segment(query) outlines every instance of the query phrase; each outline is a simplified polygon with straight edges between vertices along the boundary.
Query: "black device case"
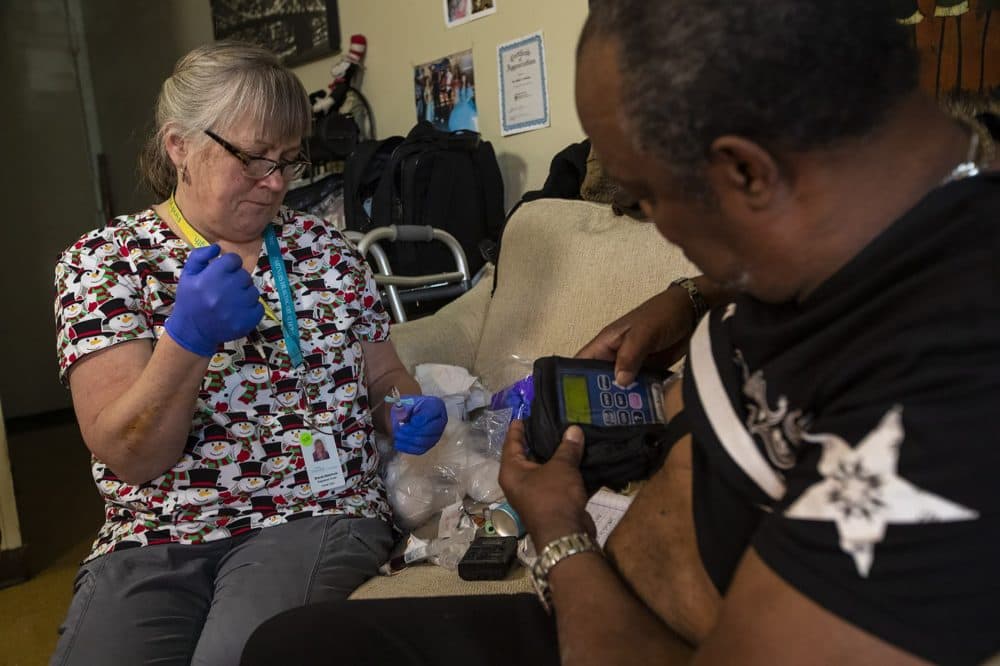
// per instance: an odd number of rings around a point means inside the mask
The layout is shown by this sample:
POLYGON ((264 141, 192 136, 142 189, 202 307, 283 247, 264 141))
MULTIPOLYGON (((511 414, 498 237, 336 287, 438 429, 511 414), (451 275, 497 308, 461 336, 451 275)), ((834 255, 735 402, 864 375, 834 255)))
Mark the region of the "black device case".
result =
POLYGON ((464 580, 500 580, 506 577, 517 548, 517 537, 512 536, 494 537, 484 537, 480 536, 475 539, 458 565, 459 576, 464 580))
MULTIPOLYGON (((651 424, 609 427, 586 424, 578 424, 585 434, 585 448, 580 467, 588 496, 603 486, 618 490, 631 481, 645 479, 662 465, 671 443, 666 424, 651 424), (627 430, 628 436, 622 437, 622 430, 627 430)), ((536 359, 533 369, 533 379, 535 394, 526 430, 529 448, 536 459, 543 462, 551 458, 562 439, 563 431, 569 424, 561 425, 556 372, 557 363, 562 360, 570 361, 579 367, 608 369, 610 364, 604 361, 563 358, 553 356, 536 359)), ((664 381, 670 373, 647 369, 642 369, 639 376, 664 381)))

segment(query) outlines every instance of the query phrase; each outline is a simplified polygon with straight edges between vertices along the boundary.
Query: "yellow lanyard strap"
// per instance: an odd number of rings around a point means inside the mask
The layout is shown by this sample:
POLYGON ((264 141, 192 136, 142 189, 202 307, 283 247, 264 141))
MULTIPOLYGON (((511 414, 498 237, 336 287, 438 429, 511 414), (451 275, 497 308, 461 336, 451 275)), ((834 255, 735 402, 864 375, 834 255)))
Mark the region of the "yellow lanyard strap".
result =
MULTIPOLYGON (((171 194, 168 203, 168 210, 174 222, 176 223, 188 244, 195 248, 207 247, 209 244, 200 233, 195 230, 186 219, 177 205, 173 194, 171 194)), ((281 322, 266 302, 264 301, 263 296, 260 296, 259 301, 264 308, 265 314, 268 318, 276 322, 281 322)))

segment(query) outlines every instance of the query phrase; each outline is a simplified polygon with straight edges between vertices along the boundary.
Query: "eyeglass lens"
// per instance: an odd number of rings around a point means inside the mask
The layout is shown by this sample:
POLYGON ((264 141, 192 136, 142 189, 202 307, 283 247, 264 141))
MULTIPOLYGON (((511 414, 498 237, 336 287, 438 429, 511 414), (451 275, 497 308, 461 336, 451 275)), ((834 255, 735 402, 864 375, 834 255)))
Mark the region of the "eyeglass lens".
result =
MULTIPOLYGON (((265 178, 278 168, 279 164, 270 160, 250 158, 246 163, 245 168, 245 172, 248 177, 259 179, 265 178)), ((290 179, 296 177, 301 174, 306 166, 304 162, 294 162, 284 165, 281 171, 283 178, 290 179)))

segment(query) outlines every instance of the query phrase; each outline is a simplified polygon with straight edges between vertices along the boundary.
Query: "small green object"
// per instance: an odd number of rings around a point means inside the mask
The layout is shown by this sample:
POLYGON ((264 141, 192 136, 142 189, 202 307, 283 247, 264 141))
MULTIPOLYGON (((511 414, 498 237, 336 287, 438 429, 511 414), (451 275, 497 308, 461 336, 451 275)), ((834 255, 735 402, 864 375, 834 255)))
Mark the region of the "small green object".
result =
POLYGON ((495 534, 496 530, 491 520, 486 522, 484 526, 484 530, 486 534, 491 536, 495 534))
POLYGON ((313 438, 310 432, 303 432, 300 436, 300 442, 302 446, 306 447, 311 446, 313 442, 313 438))

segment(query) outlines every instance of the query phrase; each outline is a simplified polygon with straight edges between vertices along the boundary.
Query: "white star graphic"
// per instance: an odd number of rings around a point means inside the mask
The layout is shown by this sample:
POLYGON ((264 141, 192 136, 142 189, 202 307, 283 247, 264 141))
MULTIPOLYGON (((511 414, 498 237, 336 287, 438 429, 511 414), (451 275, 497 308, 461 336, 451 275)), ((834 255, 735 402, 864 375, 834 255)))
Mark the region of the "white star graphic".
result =
POLYGON ((875 429, 853 448, 838 435, 802 433, 803 440, 823 445, 823 452, 817 468, 823 479, 808 488, 784 514, 790 518, 832 521, 836 523, 842 550, 852 556, 861 577, 867 577, 874 559, 874 546, 883 540, 887 524, 908 524, 928 522, 951 522, 978 518, 977 512, 914 486, 897 474, 899 450, 904 437, 901 416, 903 407, 895 406, 887 412, 875 429))

